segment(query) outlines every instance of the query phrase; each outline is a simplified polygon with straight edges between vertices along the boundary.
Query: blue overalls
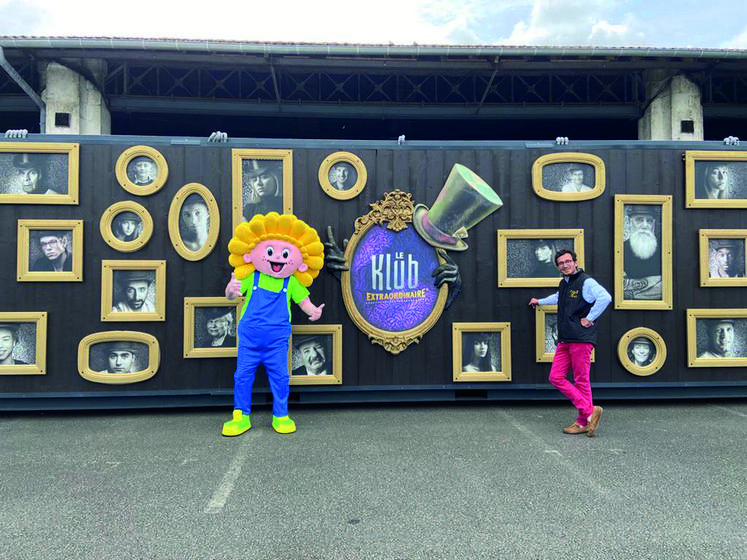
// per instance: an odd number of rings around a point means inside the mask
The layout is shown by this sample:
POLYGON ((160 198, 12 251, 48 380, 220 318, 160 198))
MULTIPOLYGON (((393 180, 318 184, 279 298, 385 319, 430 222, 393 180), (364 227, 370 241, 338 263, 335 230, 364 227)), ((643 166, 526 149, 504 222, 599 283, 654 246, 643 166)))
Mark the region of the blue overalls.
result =
POLYGON ((284 279, 282 290, 276 293, 259 287, 260 272, 255 271, 253 275, 251 296, 239 324, 238 332, 239 336, 237 366, 234 377, 234 409, 240 410, 246 415, 250 414, 252 390, 256 369, 261 362, 265 367, 273 396, 273 416, 278 417, 288 416, 289 379, 287 358, 291 326, 288 307, 288 290, 289 276, 284 279))

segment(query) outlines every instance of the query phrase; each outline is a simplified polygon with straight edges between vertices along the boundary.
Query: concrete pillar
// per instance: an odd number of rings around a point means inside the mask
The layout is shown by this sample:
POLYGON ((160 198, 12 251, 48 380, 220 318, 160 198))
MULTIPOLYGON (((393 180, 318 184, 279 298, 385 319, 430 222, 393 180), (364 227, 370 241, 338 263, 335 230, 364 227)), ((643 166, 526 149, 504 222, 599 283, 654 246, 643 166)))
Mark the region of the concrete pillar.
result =
POLYGON ((658 93, 657 97, 650 103, 643 117, 639 119, 638 128, 639 140, 675 140, 694 141, 703 140, 704 136, 703 127, 703 114, 699 88, 692 82, 683 76, 675 76, 670 78, 667 70, 646 70, 644 74, 646 96, 648 100, 658 93))
MULTIPOLYGON (((41 70, 41 79, 44 89, 41 96, 46 104, 46 134, 69 134, 98 135, 111 133, 111 121, 110 114, 97 88, 85 78, 69 68, 56 63, 47 63, 41 70)), ((103 83, 105 72, 105 61, 94 59, 86 59, 74 61, 87 69, 99 83, 103 83)))

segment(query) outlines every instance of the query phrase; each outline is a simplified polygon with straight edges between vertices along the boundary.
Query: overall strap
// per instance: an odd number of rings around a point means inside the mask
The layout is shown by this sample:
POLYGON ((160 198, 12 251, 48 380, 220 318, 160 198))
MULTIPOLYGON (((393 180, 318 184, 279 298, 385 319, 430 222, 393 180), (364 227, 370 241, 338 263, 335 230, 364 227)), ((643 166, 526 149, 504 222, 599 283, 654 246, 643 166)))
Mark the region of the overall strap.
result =
POLYGON ((258 283, 259 273, 256 269, 252 275, 252 290, 256 290, 257 288, 258 283))

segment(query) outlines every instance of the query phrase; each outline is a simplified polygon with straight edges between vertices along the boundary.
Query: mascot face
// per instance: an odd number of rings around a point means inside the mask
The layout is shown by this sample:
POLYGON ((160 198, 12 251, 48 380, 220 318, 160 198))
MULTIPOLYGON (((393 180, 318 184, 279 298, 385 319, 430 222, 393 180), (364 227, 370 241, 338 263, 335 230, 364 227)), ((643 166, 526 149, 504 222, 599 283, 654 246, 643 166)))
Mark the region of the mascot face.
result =
POLYGON ((273 277, 280 278, 288 277, 298 270, 302 272, 306 271, 308 267, 304 262, 300 250, 294 245, 290 243, 278 240, 268 240, 258 243, 249 254, 245 254, 243 258, 246 263, 253 263, 258 271, 273 277))

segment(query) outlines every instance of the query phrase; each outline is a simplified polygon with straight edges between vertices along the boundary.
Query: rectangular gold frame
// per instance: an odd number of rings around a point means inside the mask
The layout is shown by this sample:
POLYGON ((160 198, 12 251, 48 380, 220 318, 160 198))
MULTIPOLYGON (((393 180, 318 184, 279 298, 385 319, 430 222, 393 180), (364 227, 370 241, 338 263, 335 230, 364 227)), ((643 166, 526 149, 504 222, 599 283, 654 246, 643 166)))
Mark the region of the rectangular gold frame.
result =
POLYGON ((237 357, 237 348, 209 347, 195 347, 194 332, 195 308, 200 307, 224 307, 228 308, 232 307, 236 308, 237 324, 244 298, 238 298, 233 300, 223 297, 184 297, 184 335, 183 358, 237 357))
POLYGON ((157 321, 165 321, 166 311, 166 260, 102 260, 101 316, 102 321, 120 322, 157 321), (117 270, 155 270, 156 293, 155 312, 112 312, 113 271, 117 270))
POLYGON ((672 290, 672 195, 615 195, 614 286, 614 299, 615 309, 646 309, 671 310, 673 301, 672 290), (661 205, 661 244, 662 266, 662 300, 624 300, 624 262, 624 213, 626 204, 655 205, 661 205))
POLYGON ((687 345, 688 367, 692 368, 701 367, 743 367, 747 366, 747 356, 743 357, 723 358, 697 358, 697 341, 696 339, 697 329, 696 323, 698 319, 717 319, 722 318, 743 319, 747 319, 747 309, 687 309, 687 345))
MULTIPOLYGON (((554 353, 545 352, 545 329, 545 315, 549 313, 557 313, 557 305, 537 305, 535 308, 535 354, 537 363, 543 363, 552 362, 554 358, 554 353)), ((591 362, 595 362, 595 350, 593 350, 591 356, 591 362)))
POLYGON ((684 152, 685 166, 686 208, 747 208, 747 199, 707 199, 695 197, 696 178, 695 173, 695 162, 702 161, 733 162, 737 161, 747 162, 747 152, 743 151, 739 152, 735 151, 713 151, 693 150, 684 152))
POLYGON ((22 282, 28 281, 39 282, 81 282, 83 278, 83 220, 53 220, 19 219, 17 223, 17 281, 22 282), (72 270, 59 272, 49 271, 29 271, 30 234, 31 230, 72 230, 72 270))
POLYGON ((747 286, 747 273, 745 277, 723 278, 710 278, 709 256, 709 242, 711 238, 722 239, 735 239, 742 240, 745 245, 745 254, 742 255, 744 264, 747 266, 747 229, 730 229, 726 230, 712 229, 699 229, 700 287, 724 287, 747 286))
POLYGON ((46 375, 47 319, 47 312, 0 312, 0 322, 36 323, 36 341, 35 354, 36 362, 32 364, 6 365, 0 365, 0 375, 46 375))
POLYGON ((498 287, 557 287, 561 279, 559 271, 557 278, 508 278, 508 271, 507 246, 510 239, 561 239, 572 238, 574 242, 574 250, 576 254, 579 267, 584 268, 585 257, 584 252, 584 229, 572 228, 574 229, 521 229, 497 230, 498 280, 498 287))
POLYGON ((293 193, 293 173, 292 150, 278 149, 232 149, 232 232, 242 221, 242 160, 247 159, 282 160, 283 176, 283 213, 293 213, 292 197, 293 193))
POLYGON ((79 201, 79 143, 25 142, 2 142, 0 146, 0 153, 41 153, 68 154, 68 193, 57 195, 35 194, 0 194, 0 204, 34 204, 77 205, 79 201))
POLYGON ((465 323, 452 323, 453 382, 496 382, 511 381, 511 331, 509 322, 469 322, 465 323), (491 372, 468 372, 462 371, 462 336, 463 332, 501 332, 501 371, 491 372))
POLYGON ((332 324, 328 325, 322 324, 320 325, 293 325, 291 338, 289 342, 288 357, 288 372, 290 380, 290 385, 337 385, 342 384, 342 324, 332 324), (327 335, 332 335, 332 375, 316 376, 294 376, 291 374, 292 370, 292 337, 294 335, 314 335, 312 334, 327 335))

